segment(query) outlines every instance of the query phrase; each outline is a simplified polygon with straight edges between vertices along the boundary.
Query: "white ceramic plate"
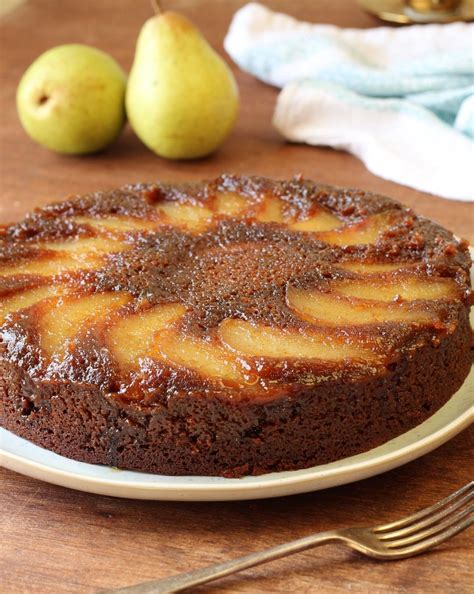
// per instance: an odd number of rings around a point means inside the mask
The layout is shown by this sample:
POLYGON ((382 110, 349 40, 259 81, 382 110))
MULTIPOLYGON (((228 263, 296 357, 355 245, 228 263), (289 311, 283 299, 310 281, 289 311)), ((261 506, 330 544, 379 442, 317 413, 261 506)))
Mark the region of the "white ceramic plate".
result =
MULTIPOLYGON (((323 489, 352 482, 376 475, 411 461, 431 451, 456 435, 474 421, 474 366, 463 386, 440 410, 421 425, 377 448, 361 454, 331 463, 302 470, 267 474, 262 476, 231 479, 216 477, 195 477, 189 476, 175 477, 120 470, 114 468, 77 462, 58 455, 39 447, 0 428, 0 465, 28 476, 62 486, 93 493, 124 498, 185 501, 214 501, 254 499, 290 495, 323 489)), ((474 317, 471 312, 471 322, 474 326, 474 317)))

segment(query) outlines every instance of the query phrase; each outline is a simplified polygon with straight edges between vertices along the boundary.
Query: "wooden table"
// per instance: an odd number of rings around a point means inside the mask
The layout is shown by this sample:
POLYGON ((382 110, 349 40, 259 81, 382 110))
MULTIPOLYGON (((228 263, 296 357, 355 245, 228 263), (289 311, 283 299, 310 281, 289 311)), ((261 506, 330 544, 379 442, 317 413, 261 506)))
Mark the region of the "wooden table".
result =
MULTIPOLYGON (((91 592, 100 588, 117 587, 178 572, 245 553, 313 532, 354 524, 370 524, 393 519, 435 501, 471 479, 474 433, 471 428, 426 457, 384 475, 328 491, 272 500, 234 503, 178 503, 127 501, 75 492, 0 470, 0 589, 5 592, 91 592)), ((80 158, 60 157, 34 145, 21 130, 15 112, 14 95, 21 73, 36 56, 49 47, 65 42, 84 42, 112 53, 124 67, 130 68, 136 34, 150 12, 147 0, 30 0, 0 19, 1 67, 0 102, 0 176, 1 182, 0 221, 16 219, 32 208, 68 194, 115 186, 133 181, 161 179, 200 179, 225 171, 251 173, 285 177, 298 173, 332 184, 356 186, 385 193, 399 199, 474 242, 473 205, 440 199, 372 176, 353 156, 327 149, 285 144, 270 125, 276 91, 237 71, 242 105, 238 125, 230 138, 214 157, 190 163, 171 163, 153 156, 127 129, 117 143, 101 155, 80 158)), ((342 548, 328 547, 276 562, 200 589, 204 592, 412 592, 467 592, 474 587, 474 561, 472 531, 425 556, 387 565, 367 560, 342 548)), ((280 0, 266 4, 309 20, 359 27, 376 26, 378 22, 361 12, 352 0, 280 0)), ((219 50, 232 13, 244 2, 237 0, 167 1, 168 5, 189 15, 219 50)))

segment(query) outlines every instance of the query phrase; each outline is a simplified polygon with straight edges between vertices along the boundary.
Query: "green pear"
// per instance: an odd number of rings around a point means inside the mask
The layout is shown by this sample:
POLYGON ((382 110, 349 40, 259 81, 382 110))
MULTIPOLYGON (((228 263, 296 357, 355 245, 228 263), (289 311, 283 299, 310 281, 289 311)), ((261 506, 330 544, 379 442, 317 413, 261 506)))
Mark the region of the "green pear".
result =
POLYGON ((135 56, 126 91, 126 108, 129 121, 136 134, 150 149, 159 155, 171 159, 192 159, 210 154, 219 146, 231 130, 235 122, 239 103, 237 86, 232 73, 226 63, 210 46, 195 26, 182 15, 172 12, 165 12, 153 16, 144 24, 138 38, 135 56))
POLYGON ((82 154, 95 152, 107 147, 119 134, 125 121, 125 108, 124 104, 126 83, 126 75, 114 59, 105 53, 95 48, 79 44, 68 44, 55 47, 47 51, 37 58, 24 73, 17 90, 17 109, 21 123, 31 138, 49 149, 66 154, 82 154))

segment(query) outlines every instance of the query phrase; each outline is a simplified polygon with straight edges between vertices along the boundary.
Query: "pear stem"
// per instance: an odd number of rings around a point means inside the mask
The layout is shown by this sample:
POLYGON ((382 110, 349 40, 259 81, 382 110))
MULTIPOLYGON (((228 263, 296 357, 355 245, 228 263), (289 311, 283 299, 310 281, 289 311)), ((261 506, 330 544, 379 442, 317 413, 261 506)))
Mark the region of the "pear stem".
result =
POLYGON ((162 13, 162 9, 159 0, 150 0, 151 5, 156 15, 158 15, 162 13))

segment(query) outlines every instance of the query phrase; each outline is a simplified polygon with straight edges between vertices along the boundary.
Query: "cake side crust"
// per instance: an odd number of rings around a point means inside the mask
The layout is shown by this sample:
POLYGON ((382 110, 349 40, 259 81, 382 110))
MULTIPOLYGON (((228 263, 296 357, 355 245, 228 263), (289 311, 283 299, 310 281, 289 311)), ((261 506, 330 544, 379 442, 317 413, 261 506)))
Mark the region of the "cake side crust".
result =
POLYGON ((167 405, 144 411, 109 397, 93 386, 72 386, 50 382, 35 382, 24 372, 5 360, 0 361, 0 424, 14 433, 50 450, 76 460, 169 475, 217 475, 235 478, 247 475, 298 469, 323 464, 372 449, 420 424, 437 411, 461 386, 471 367, 471 332, 467 316, 463 311, 454 333, 447 335, 437 347, 431 344, 415 351, 412 357, 402 359, 386 375, 368 379, 363 384, 347 385, 330 384, 301 390, 296 398, 286 398, 266 404, 236 403, 204 395, 182 394, 170 399, 167 405))

